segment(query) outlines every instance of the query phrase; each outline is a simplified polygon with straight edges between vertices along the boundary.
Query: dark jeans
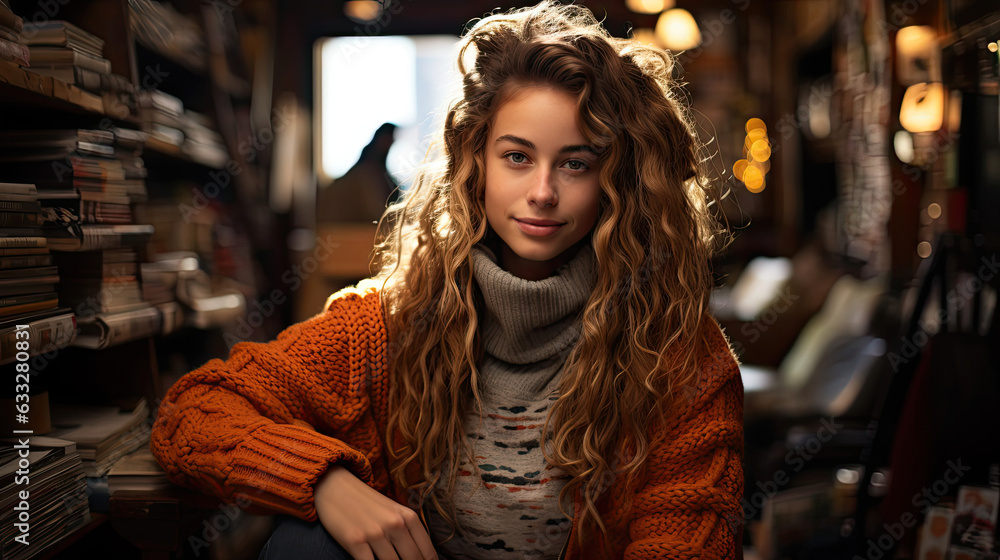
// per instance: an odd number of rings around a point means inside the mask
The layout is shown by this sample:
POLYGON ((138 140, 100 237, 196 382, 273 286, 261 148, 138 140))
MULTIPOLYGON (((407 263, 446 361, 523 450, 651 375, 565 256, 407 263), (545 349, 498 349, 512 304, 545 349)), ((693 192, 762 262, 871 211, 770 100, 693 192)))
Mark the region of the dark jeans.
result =
POLYGON ((333 539, 319 521, 310 523, 292 516, 284 515, 275 515, 275 529, 271 536, 262 549, 258 560, 354 560, 351 556, 333 539))

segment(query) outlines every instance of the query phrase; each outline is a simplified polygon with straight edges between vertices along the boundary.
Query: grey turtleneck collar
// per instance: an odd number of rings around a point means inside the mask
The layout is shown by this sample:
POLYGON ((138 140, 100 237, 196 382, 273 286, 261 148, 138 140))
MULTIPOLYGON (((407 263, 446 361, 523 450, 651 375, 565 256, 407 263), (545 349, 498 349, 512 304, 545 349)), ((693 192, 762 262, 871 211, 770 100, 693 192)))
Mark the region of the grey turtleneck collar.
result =
POLYGON ((473 273, 484 299, 486 311, 480 318, 482 340, 486 354, 498 360, 514 365, 532 364, 561 355, 576 342, 579 335, 579 317, 596 284, 596 258, 589 242, 582 245, 572 259, 558 267, 552 276, 536 281, 522 279, 500 268, 494 253, 482 244, 472 247, 473 273))

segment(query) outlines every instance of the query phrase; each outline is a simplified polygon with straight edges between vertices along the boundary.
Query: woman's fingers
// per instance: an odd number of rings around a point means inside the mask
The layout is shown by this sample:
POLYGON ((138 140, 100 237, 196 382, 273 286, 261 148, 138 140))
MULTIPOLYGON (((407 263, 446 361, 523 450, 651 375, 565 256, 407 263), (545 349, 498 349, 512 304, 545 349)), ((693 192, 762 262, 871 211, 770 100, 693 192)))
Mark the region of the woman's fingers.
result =
POLYGON ((390 540, 401 560, 435 560, 437 556, 432 543, 417 514, 411 509, 403 508, 400 513, 399 518, 386 523, 390 540))
POLYGON ((437 560, 438 556, 429 535, 420 520, 419 516, 412 510, 408 510, 412 515, 406 516, 406 524, 410 534, 412 535, 416 546, 421 554, 420 558, 427 560, 437 560))
POLYGON ((315 507, 320 521, 334 539, 356 560, 436 560, 437 556, 429 535, 413 510, 399 504, 368 486, 343 467, 334 466, 321 477, 315 488, 315 507))

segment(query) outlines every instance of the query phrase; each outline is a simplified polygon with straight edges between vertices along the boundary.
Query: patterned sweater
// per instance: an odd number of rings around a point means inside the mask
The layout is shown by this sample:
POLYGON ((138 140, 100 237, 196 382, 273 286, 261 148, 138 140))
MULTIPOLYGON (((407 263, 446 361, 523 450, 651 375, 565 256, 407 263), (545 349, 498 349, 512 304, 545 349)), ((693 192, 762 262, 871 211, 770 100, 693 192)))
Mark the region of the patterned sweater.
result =
MULTIPOLYGON (((184 376, 167 391, 152 429, 151 450, 172 482, 229 500, 250 501, 247 511, 260 514, 287 513, 312 522, 318 518, 313 503, 313 486, 330 464, 341 464, 368 485, 403 504, 414 506, 406 491, 390 480, 383 438, 388 419, 387 336, 378 290, 368 282, 335 294, 325 312, 285 330, 271 343, 237 343, 226 360, 213 360, 184 376)), ((624 481, 615 479, 596 504, 609 531, 607 539, 598 531, 585 535, 586 547, 578 545, 576 514, 569 536, 565 559, 741 558, 742 510, 742 387, 738 366, 722 332, 714 321, 707 321, 697 381, 685 389, 670 423, 650 435, 650 454, 643 477, 629 507, 620 490, 624 481)), ((411 465, 407 472, 410 481, 419 477, 419 466, 411 465)), ((579 491, 574 496, 574 512, 582 511, 579 491)))
MULTIPOLYGON (((583 307, 593 291, 597 278, 594 252, 590 244, 583 244, 573 257, 545 279, 529 282, 499 267, 495 254, 483 245, 476 245, 472 252, 474 280, 484 305, 479 314, 484 353, 478 368, 483 411, 469 410, 466 420, 466 432, 474 449, 475 467, 464 460, 460 463, 453 495, 440 492, 445 504, 453 506, 458 525, 455 538, 445 541, 452 531, 432 505, 425 508, 432 536, 442 560, 474 559, 479 560, 557 560, 572 524, 559 508, 559 494, 569 478, 563 471, 546 463, 539 441, 548 410, 555 399, 564 364, 579 337, 583 307)), ((562 508, 572 513, 573 501, 566 502, 562 508)))

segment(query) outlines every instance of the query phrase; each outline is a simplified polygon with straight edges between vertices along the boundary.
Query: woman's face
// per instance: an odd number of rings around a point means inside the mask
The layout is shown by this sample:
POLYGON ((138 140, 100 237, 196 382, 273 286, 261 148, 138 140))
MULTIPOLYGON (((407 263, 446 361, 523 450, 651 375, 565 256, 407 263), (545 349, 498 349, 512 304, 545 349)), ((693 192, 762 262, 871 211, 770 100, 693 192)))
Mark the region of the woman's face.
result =
POLYGON ((485 150, 485 208, 489 224, 502 240, 500 265, 511 274, 529 280, 545 279, 574 254, 579 242, 591 231, 597 219, 600 188, 598 177, 599 156, 580 131, 575 98, 565 91, 541 86, 521 88, 496 114, 485 150))

